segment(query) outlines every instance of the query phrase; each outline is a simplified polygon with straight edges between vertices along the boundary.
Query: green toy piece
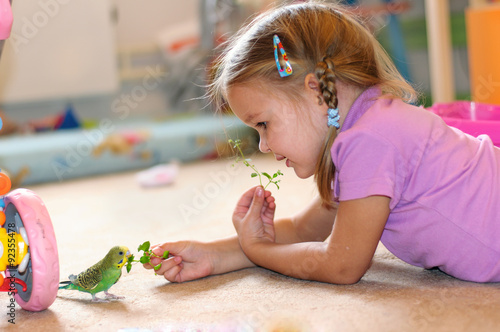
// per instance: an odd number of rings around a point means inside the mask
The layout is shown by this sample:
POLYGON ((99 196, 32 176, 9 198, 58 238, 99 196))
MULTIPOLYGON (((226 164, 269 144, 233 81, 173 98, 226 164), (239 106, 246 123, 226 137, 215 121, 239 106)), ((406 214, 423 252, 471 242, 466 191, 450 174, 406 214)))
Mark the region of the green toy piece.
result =
POLYGON ((129 249, 124 246, 114 246, 103 259, 86 270, 77 275, 70 275, 68 281, 60 282, 59 289, 77 290, 83 292, 90 293, 92 296, 92 302, 108 302, 107 299, 123 299, 123 297, 118 296, 108 293, 108 291, 120 278, 122 274, 121 268, 128 262, 128 259, 131 255, 129 249), (106 296, 105 299, 100 299, 95 296, 100 292, 104 292, 106 296))

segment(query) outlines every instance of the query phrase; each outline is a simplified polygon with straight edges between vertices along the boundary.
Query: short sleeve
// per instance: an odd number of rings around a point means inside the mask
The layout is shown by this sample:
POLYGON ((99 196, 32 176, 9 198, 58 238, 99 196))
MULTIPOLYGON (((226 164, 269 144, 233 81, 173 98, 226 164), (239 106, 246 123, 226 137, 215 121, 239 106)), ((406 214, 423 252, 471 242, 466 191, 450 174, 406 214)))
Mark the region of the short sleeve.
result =
POLYGON ((352 129, 339 134, 334 143, 331 150, 332 159, 336 168, 336 173, 333 190, 335 198, 340 201, 364 198, 369 196, 378 195, 390 197, 390 208, 393 209, 399 202, 406 176, 402 156, 395 146, 380 134, 366 129, 358 130, 352 129))

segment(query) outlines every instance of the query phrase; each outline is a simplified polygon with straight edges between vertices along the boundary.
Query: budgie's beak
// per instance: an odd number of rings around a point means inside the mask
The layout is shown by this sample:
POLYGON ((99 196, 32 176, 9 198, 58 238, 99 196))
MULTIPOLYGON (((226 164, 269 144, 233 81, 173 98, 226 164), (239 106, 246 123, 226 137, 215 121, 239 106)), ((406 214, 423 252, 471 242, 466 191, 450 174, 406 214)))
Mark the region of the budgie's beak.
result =
POLYGON ((128 258, 132 256, 129 250, 127 250, 126 255, 127 259, 128 258))

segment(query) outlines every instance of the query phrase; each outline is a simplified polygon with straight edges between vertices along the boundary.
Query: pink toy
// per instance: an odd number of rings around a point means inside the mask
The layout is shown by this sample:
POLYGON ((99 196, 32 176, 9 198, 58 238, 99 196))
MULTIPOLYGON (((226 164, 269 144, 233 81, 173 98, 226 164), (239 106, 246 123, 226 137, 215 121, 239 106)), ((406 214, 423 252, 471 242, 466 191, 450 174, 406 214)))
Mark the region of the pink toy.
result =
POLYGON ((476 137, 482 134, 487 134, 496 146, 500 146, 500 105, 496 105, 473 102, 465 101, 458 101, 451 103, 438 103, 429 108, 429 110, 438 115, 450 126, 460 129, 464 132, 476 137))
MULTIPOLYGON (((43 202, 35 193, 26 189, 16 189, 0 199, 0 228, 0 271, 6 271, 6 278, 0 273, 0 291, 8 292, 23 309, 31 311, 41 311, 47 309, 54 301, 57 295, 59 279, 59 266, 57 246, 55 235, 49 215, 43 202)), ((10 188, 10 181, 4 173, 0 173, 0 195, 5 194, 10 188)))
POLYGON ((0 40, 4 40, 8 38, 10 34, 13 21, 12 10, 11 12, 10 0, 0 0, 0 40))

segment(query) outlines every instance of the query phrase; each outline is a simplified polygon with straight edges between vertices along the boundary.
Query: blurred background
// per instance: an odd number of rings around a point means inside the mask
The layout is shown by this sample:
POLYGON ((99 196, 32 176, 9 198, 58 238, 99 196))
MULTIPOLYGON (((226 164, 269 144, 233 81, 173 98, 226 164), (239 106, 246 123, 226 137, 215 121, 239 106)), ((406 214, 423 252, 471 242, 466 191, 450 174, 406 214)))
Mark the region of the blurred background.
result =
MULTIPOLYGON (((214 55, 214 47, 232 33, 250 16, 268 7, 273 1, 259 0, 150 0, 143 2, 128 0, 43 0, 34 2, 14 0, 12 4, 14 22, 10 38, 6 41, 0 63, 0 114, 4 123, 0 139, 0 168, 21 176, 26 183, 57 179, 54 175, 60 167, 78 170, 91 155, 96 157, 96 147, 123 127, 136 130, 131 136, 121 136, 127 156, 121 160, 113 159, 111 142, 108 162, 130 164, 129 168, 150 166, 175 159, 193 160, 217 154, 220 147, 199 152, 200 147, 213 136, 197 137, 197 131, 204 123, 176 122, 180 119, 213 119, 213 111, 203 97, 206 80, 206 65, 214 55), (162 155, 150 146, 150 158, 147 163, 132 163, 156 138, 163 149, 168 149, 168 142, 163 141, 161 132, 173 132, 172 125, 194 137, 189 151, 198 151, 186 158, 185 151, 162 155), (33 173, 42 173, 40 158, 35 165, 29 165, 23 178, 19 173, 28 161, 21 161, 19 151, 26 148, 26 154, 47 156, 48 169, 44 175, 33 177, 33 173), (51 137, 60 129, 96 130, 100 131, 90 139, 88 135, 51 137), (69 157, 72 153, 85 160, 76 165, 69 157), (33 149, 33 138, 40 145, 33 149)), ((432 105, 425 0, 392 1, 384 0, 346 1, 364 20, 393 58, 401 72, 424 96, 421 102, 427 106, 432 105)), ((465 17, 465 11, 469 4, 468 0, 452 0, 448 10, 452 50, 449 61, 452 65, 455 100, 471 99, 465 17)), ((252 132, 238 129, 237 137, 253 136, 252 132)), ((217 133, 222 126, 217 123, 208 125, 217 133)), ((78 176, 79 172, 66 171, 68 177, 78 176)), ((231 122, 230 128, 243 128, 236 122, 231 122)), ((102 172, 114 169, 101 167, 102 172)), ((92 174, 101 172, 98 166, 92 174)))
MULTIPOLYGON (((190 0, 150 0, 144 3, 128 0, 115 1, 111 0, 74 0, 70 1, 54 0, 31 2, 13 0, 14 23, 11 38, 7 42, 0 66, 0 102, 3 110, 14 119, 24 121, 54 112, 70 102, 82 119, 110 115, 113 109, 112 102, 123 94, 128 95, 136 84, 149 75, 159 75, 158 84, 151 83, 146 97, 138 96, 131 112, 138 115, 160 117, 173 112, 196 112, 204 105, 202 101, 185 101, 203 95, 203 89, 195 86, 204 82, 203 56, 208 56, 215 42, 216 21, 218 36, 233 31, 251 14, 268 6, 272 1, 260 0, 232 0, 212 1, 190 0)), ((422 92, 429 93, 430 87, 424 0, 413 0, 397 14, 399 25, 391 25, 391 12, 380 8, 370 14, 369 22, 382 43, 393 56, 406 55, 406 74, 422 92), (398 26, 403 39, 400 45, 390 35, 398 26)), ((465 98, 469 95, 467 53, 464 11, 468 4, 468 0, 452 0, 450 6, 456 92, 465 98)), ((372 8, 386 1, 380 0, 359 0, 357 5, 372 8)))

